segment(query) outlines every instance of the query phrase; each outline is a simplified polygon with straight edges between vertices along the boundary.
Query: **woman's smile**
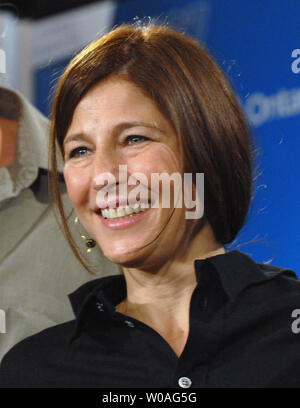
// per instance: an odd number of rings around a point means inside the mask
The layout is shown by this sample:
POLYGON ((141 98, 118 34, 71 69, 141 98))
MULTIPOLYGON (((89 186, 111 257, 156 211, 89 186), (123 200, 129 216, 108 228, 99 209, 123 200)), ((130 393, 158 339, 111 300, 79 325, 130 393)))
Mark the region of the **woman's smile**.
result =
POLYGON ((98 213, 100 219, 104 226, 110 229, 118 229, 127 228, 132 226, 143 219, 143 217, 149 213, 150 208, 146 208, 142 209, 142 208, 139 204, 135 204, 135 208, 129 206, 123 207, 118 207, 115 209, 109 208, 111 209, 105 209, 98 213))

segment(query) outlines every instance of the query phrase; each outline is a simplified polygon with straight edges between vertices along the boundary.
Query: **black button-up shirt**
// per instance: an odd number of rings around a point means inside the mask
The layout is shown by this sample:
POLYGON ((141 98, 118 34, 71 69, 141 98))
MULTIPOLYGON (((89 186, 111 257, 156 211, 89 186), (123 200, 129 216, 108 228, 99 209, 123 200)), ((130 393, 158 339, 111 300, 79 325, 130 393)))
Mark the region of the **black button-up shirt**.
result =
POLYGON ((115 306, 126 297, 125 279, 122 275, 103 278, 88 282, 72 294, 70 299, 76 316, 75 320, 49 328, 20 342, 3 359, 0 372, 0 387, 75 387, 118 388, 180 388, 223 387, 257 387, 300 386, 300 325, 297 321, 298 311, 300 316, 300 281, 293 271, 273 266, 256 263, 246 255, 237 250, 203 260, 195 260, 194 266, 198 284, 193 293, 190 305, 190 327, 188 340, 179 359, 170 346, 156 331, 139 321, 115 311, 115 306))

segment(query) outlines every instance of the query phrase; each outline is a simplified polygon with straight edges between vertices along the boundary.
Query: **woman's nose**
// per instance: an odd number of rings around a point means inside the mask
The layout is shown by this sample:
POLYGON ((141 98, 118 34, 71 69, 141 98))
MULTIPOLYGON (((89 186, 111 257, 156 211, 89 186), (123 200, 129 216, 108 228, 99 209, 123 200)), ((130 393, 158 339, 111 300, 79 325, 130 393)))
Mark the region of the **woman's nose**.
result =
POLYGON ((93 164, 92 175, 92 186, 97 190, 107 184, 113 184, 118 183, 119 179, 119 167, 122 162, 120 156, 114 150, 110 149, 98 149, 95 153, 93 164))

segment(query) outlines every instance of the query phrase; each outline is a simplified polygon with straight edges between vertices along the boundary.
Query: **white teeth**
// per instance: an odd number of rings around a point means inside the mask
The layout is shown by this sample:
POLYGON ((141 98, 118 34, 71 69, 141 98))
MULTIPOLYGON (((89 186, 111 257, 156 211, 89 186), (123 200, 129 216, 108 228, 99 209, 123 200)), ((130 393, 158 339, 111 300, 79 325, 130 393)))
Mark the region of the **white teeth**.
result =
POLYGON ((139 213, 141 211, 141 207, 140 204, 137 203, 133 205, 133 210, 135 213, 139 213))
POLYGON ((144 203, 142 204, 141 205, 141 209, 144 210, 150 208, 150 204, 148 203, 144 203))
POLYGON ((116 218, 117 216, 115 209, 103 209, 101 212, 103 217, 106 218, 116 218))
POLYGON ((144 211, 150 207, 150 204, 143 204, 141 205, 137 203, 133 205, 133 207, 126 205, 126 207, 120 206, 115 209, 115 208, 104 209, 102 210, 101 211, 102 216, 105 218, 111 219, 124 217, 132 215, 139 212, 144 211))
POLYGON ((118 207, 116 211, 117 212, 117 216, 120 217, 124 216, 125 214, 125 209, 122 207, 118 207))

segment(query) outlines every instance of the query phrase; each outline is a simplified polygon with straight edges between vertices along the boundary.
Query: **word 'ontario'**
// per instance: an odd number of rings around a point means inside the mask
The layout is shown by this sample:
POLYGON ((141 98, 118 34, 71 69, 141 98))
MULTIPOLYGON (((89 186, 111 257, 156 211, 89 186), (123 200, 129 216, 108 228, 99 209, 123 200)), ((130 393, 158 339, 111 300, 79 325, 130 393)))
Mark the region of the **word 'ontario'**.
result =
POLYGON ((116 207, 117 201, 119 205, 126 205, 133 206, 137 204, 143 204, 153 208, 185 208, 191 211, 185 211, 185 219, 200 219, 204 213, 204 173, 184 173, 183 180, 181 173, 151 173, 149 190, 149 176, 140 172, 131 173, 128 178, 127 165, 119 165, 119 172, 117 180, 115 176, 109 172, 101 173, 94 178, 95 187, 99 190, 96 197, 96 204, 101 209, 108 207, 116 207), (128 192, 128 186, 137 186, 132 189, 128 192), (171 197, 173 194, 173 201, 171 205, 171 197))

